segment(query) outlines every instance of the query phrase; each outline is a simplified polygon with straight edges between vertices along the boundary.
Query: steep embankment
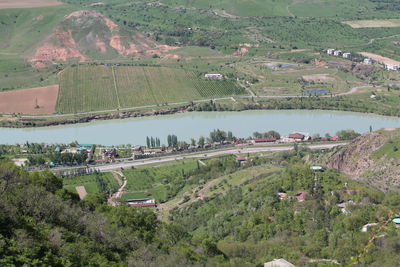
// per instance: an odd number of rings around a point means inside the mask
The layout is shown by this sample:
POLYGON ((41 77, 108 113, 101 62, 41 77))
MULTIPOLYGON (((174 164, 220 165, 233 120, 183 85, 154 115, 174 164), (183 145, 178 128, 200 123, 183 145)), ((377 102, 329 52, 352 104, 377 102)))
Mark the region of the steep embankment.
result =
POLYGON ((103 16, 102 12, 91 10, 80 10, 65 16, 63 20, 54 28, 53 32, 41 46, 36 49, 30 60, 35 66, 44 66, 46 62, 61 61, 66 61, 72 59, 83 62, 93 59, 102 59, 106 58, 111 59, 120 56, 125 56, 133 54, 140 56, 150 55, 163 53, 178 48, 170 46, 159 44, 140 33, 125 32, 114 22, 110 19, 103 16))
POLYGON ((389 191, 393 190, 400 191, 400 145, 400 131, 393 129, 387 129, 363 135, 355 139, 347 146, 333 153, 327 163, 327 167, 337 169, 355 179, 385 191, 389 191))

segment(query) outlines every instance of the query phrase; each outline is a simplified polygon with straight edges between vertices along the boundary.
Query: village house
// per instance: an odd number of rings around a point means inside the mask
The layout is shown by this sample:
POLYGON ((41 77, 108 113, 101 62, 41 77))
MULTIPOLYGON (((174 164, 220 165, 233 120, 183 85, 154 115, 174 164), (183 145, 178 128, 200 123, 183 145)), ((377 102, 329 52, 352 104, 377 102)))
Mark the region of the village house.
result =
POLYGON ((308 192, 302 191, 297 193, 296 192, 295 198, 298 202, 302 202, 306 200, 309 194, 308 192))
POLYGON ((341 56, 342 55, 342 51, 340 50, 335 50, 333 54, 335 56, 341 56))
POLYGON ((348 59, 352 58, 351 57, 351 53, 343 53, 342 57, 348 59))
POLYGON ((287 193, 282 192, 278 192, 277 195, 280 200, 282 200, 287 199, 288 195, 287 197, 287 193))
POLYGON ((400 66, 398 65, 388 64, 386 64, 384 65, 385 69, 389 70, 393 70, 396 71, 400 70, 400 66))
POLYGON ((207 79, 220 80, 224 77, 222 76, 224 75, 216 73, 214 74, 205 74, 205 76, 203 76, 207 79))
POLYGON ((327 54, 332 55, 333 55, 333 54, 335 50, 336 49, 327 49, 327 54))
POLYGON ((365 58, 363 61, 363 63, 367 65, 371 65, 373 62, 372 63, 372 59, 369 58, 365 58))
POLYGON ((247 161, 247 157, 241 156, 237 156, 236 159, 236 161, 241 162, 246 162, 247 161))
POLYGON ((126 201, 127 205, 131 207, 157 207, 157 205, 155 199, 131 199, 126 201))
POLYGON ((349 200, 349 201, 337 204, 336 206, 340 209, 343 214, 347 214, 351 212, 348 209, 349 205, 355 204, 354 203, 354 201, 353 200, 349 200))
POLYGON ((396 217, 392 220, 395 224, 396 228, 400 228, 400 216, 398 217, 396 217))
POLYGON ((288 137, 289 141, 290 142, 298 142, 308 140, 308 138, 305 134, 299 133, 292 133, 291 135, 290 133, 288 137))
POLYGON ((275 142, 279 139, 275 138, 271 137, 272 138, 257 138, 252 140, 253 145, 254 144, 258 144, 267 143, 275 142))

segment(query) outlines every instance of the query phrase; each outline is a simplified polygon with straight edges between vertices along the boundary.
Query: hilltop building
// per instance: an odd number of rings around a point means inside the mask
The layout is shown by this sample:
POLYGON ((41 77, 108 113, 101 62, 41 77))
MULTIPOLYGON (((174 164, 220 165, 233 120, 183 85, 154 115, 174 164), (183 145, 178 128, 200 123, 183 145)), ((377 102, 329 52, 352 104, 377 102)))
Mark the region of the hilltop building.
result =
POLYGON ((342 51, 340 50, 335 50, 333 54, 335 56, 341 56, 342 55, 342 51))
POLYGON ((393 70, 396 71, 400 70, 400 66, 398 65, 388 64, 386 64, 384 65, 385 69, 389 70, 393 70))
POLYGON ((373 60, 369 58, 365 58, 363 62, 365 63, 363 64, 370 65, 374 62, 371 61, 373 60))
POLYGON ((207 79, 220 80, 224 77, 222 76, 224 75, 217 73, 213 74, 205 74, 205 78, 207 79))
POLYGON ((126 201, 127 205, 133 207, 157 207, 157 205, 155 199, 131 199, 126 201))
POLYGON ((336 49, 327 49, 327 54, 332 55, 333 55, 333 54, 335 50, 336 49))
POLYGON ((352 58, 351 57, 351 53, 343 53, 342 57, 348 59, 352 58))

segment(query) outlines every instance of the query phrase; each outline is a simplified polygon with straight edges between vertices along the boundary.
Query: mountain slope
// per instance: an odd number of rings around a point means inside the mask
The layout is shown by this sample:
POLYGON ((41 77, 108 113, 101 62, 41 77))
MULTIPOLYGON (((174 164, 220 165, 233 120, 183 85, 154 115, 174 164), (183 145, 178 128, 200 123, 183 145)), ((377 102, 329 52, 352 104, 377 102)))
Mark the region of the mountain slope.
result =
POLYGON ((80 62, 88 61, 91 59, 112 59, 121 56, 126 56, 132 54, 141 55, 151 55, 166 52, 178 48, 159 44, 140 33, 135 33, 123 32, 116 23, 110 19, 105 17, 101 12, 93 10, 80 10, 67 15, 54 29, 52 34, 47 39, 44 44, 37 48, 30 60, 35 66, 43 66, 46 62, 61 61, 66 61, 71 59, 75 59, 80 62))
POLYGON ((377 132, 366 134, 355 139, 347 146, 333 153, 327 164, 328 167, 337 169, 353 178, 385 191, 389 191, 393 190, 400 191, 400 170, 398 167, 400 160, 399 144, 400 140, 400 131, 393 129, 385 129, 377 132))

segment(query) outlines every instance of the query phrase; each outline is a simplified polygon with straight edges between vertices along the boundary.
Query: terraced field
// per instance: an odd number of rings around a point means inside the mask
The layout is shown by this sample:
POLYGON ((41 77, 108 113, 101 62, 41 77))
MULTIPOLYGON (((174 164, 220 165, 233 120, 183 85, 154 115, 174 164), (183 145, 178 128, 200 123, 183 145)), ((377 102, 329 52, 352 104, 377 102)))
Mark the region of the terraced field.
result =
POLYGON ((80 66, 65 70, 61 75, 60 80, 60 92, 57 105, 57 111, 61 113, 72 113, 105 110, 143 106, 150 105, 161 105, 167 103, 173 103, 241 94, 245 91, 237 85, 234 81, 226 80, 216 81, 206 80, 197 76, 194 72, 180 69, 161 67, 101 66, 80 66))

